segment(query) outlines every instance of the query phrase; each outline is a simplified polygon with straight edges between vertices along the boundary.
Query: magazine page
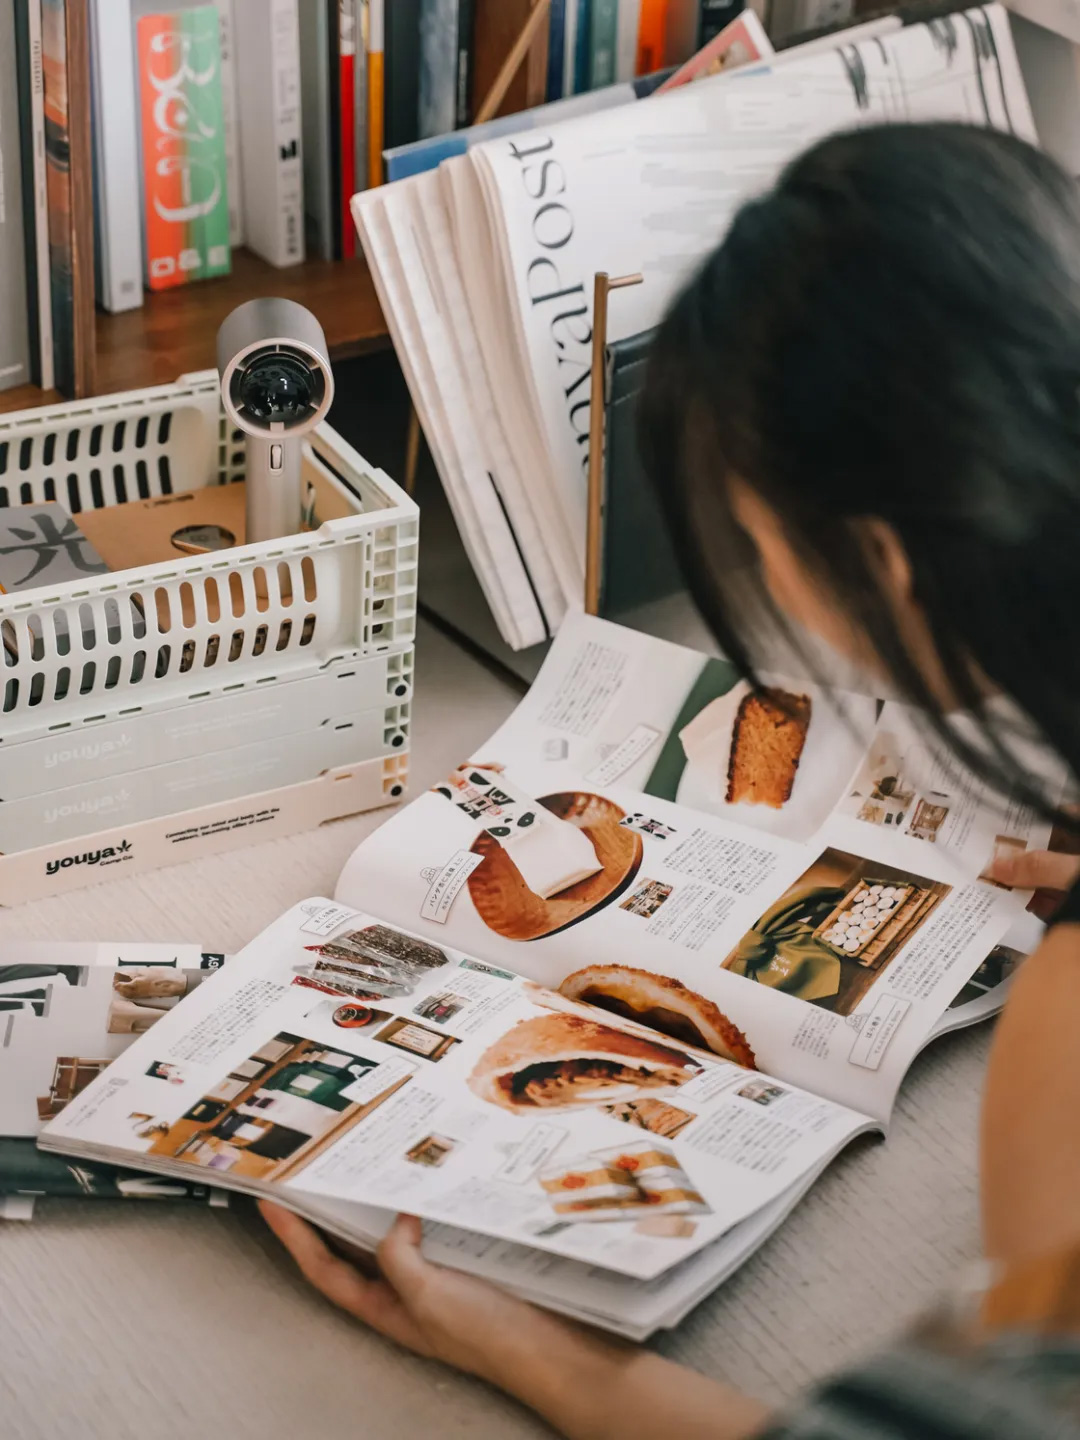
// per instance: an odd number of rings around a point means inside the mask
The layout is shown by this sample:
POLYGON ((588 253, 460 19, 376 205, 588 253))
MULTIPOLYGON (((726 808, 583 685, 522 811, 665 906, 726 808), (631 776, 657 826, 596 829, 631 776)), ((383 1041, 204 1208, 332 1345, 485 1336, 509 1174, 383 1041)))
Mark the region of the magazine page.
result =
MULTIPOLYGON (((793 60, 767 73, 721 75, 632 106, 567 121, 480 145, 460 162, 476 167, 486 188, 510 298, 503 324, 478 330, 498 409, 536 399, 544 440, 538 451, 529 428, 507 427, 520 472, 562 512, 563 522, 551 540, 571 552, 556 568, 576 567, 571 604, 581 595, 585 526, 592 290, 595 273, 643 274, 644 284, 621 291, 609 314, 609 340, 645 332, 657 323, 676 288, 722 236, 741 200, 768 185, 786 162, 820 136, 845 127, 890 120, 956 119, 1006 129, 1035 142, 1036 136, 1005 11, 995 4, 793 60)), ((478 257, 462 253, 462 269, 479 266, 478 257)))
POLYGON ((398 1209, 647 1280, 664 1273, 773 1201, 871 1124, 865 1116, 569 1001, 448 946, 423 940, 352 910, 317 899, 295 907, 134 1046, 62 1112, 41 1137, 43 1147, 183 1174, 191 1166, 222 1184, 316 1205, 320 1197, 398 1209))
POLYGON ((32 1137, 133 1042, 225 963, 225 956, 190 944, 21 942, 5 941, 0 952, 0 1137, 32 1137))
POLYGON ((816 833, 848 792, 849 783, 863 764, 882 704, 875 699, 766 673, 762 678, 772 689, 773 701, 752 694, 731 663, 580 612, 566 618, 531 689, 477 759, 489 754, 534 795, 572 787, 617 785, 729 820, 747 828, 803 841, 816 833))

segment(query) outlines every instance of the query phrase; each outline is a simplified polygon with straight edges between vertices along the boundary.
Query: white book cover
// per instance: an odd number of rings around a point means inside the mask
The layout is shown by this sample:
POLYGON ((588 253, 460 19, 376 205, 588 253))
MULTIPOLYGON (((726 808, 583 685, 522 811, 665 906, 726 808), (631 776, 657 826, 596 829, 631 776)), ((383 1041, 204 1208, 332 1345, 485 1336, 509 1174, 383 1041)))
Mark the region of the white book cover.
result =
POLYGON ((52 308, 50 276, 44 105, 44 78, 42 65, 41 0, 25 0, 26 41, 29 52, 29 111, 31 130, 32 178, 23 175, 23 186, 33 183, 34 237, 36 284, 37 334, 39 377, 41 389, 52 390, 54 382, 52 308))
POLYGON ((302 262, 305 256, 303 221, 303 178, 299 25, 297 0, 234 0, 236 80, 239 105, 241 172, 246 246, 276 267, 302 262))
POLYGON ((112 313, 139 307, 143 302, 141 224, 135 61, 133 51, 133 22, 130 0, 93 0, 90 19, 95 215, 95 262, 98 304, 112 313))
POLYGON ((629 82, 635 78, 636 70, 637 48, 641 6, 641 0, 619 0, 617 27, 616 68, 616 82, 629 82))

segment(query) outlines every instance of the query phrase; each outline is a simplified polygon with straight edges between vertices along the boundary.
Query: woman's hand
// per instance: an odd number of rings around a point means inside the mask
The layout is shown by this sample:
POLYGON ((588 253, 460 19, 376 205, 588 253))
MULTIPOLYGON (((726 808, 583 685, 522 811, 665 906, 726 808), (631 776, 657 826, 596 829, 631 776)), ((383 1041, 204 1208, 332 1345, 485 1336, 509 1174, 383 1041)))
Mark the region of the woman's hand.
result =
POLYGON ((1047 850, 1024 852, 998 860, 990 869, 991 878, 1013 889, 1029 889, 1035 892, 1030 909, 1040 920, 1049 921, 1060 904, 1062 896, 1080 880, 1080 855, 1047 850))
POLYGON ((400 1216, 377 1251, 378 1275, 370 1277, 330 1249, 316 1229, 292 1212, 269 1202, 260 1202, 259 1209, 270 1228, 290 1253, 306 1279, 330 1301, 386 1337, 419 1354, 445 1362, 505 1388, 508 1381, 501 1368, 525 1349, 537 1354, 554 1332, 571 1334, 569 1327, 482 1281, 426 1261, 421 1252, 421 1222, 413 1216, 400 1216))
POLYGON ((421 1226, 417 1218, 400 1216, 377 1252, 379 1276, 372 1279, 330 1250, 314 1227, 285 1209, 264 1200, 258 1208, 308 1280, 333 1303, 387 1337, 417 1353, 446 1362, 496 1385, 539 1412, 559 1431, 575 1440, 658 1440, 745 1440, 757 1433, 768 1415, 758 1403, 646 1351, 598 1337, 594 1332, 563 1322, 481 1281, 426 1261, 420 1252, 421 1226))

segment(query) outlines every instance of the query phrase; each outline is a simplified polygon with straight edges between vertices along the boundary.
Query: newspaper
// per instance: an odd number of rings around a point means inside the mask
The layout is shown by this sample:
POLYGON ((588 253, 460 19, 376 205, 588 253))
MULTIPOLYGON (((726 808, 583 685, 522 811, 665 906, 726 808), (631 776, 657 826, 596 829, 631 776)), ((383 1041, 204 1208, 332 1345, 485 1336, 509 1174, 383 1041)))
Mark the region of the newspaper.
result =
MULTIPOLYGON (((961 120, 1037 138, 1005 11, 994 4, 894 30, 858 28, 629 104, 497 136, 423 175, 355 197, 353 211, 393 340, 466 548, 504 638, 517 649, 544 640, 583 596, 594 275, 643 274, 644 284, 621 291, 607 318, 611 341, 648 331, 659 322, 672 295, 723 236, 741 202, 766 188, 796 153, 835 130, 886 121, 961 120)), ((753 60, 753 46, 742 45, 738 57, 753 60)))
MULTIPOLYGON (((730 665, 592 618, 567 621, 533 689, 506 724, 452 775, 389 820, 350 859, 334 897, 297 905, 132 1046, 44 1130, 43 1148, 274 1196, 355 1243, 375 1244, 392 1210, 410 1209, 430 1221, 433 1253, 551 1306, 638 1336, 675 1319, 758 1245, 835 1155, 857 1134, 884 1127, 907 1065, 935 1034, 983 1014, 1038 933, 1025 901, 984 878, 994 854, 1047 844, 1049 828, 1022 806, 938 759, 933 745, 902 708, 769 675, 766 690, 751 693, 730 665)), ((1032 752, 1052 785, 1065 781, 1032 752)))

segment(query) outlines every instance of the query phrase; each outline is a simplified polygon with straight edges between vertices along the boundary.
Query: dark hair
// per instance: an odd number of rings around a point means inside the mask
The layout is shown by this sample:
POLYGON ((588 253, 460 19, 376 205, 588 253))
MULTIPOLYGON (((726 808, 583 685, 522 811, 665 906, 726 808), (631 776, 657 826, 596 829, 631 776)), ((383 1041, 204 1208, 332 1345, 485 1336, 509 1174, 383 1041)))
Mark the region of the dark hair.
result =
POLYGON ((871 127, 825 139, 789 165, 771 191, 741 208, 725 240, 673 303, 656 337, 640 413, 643 456, 668 515, 693 597, 729 657, 753 678, 751 656, 761 619, 778 626, 748 541, 732 512, 728 479, 737 475, 771 507, 800 560, 873 648, 902 696, 922 707, 954 753, 1001 788, 1012 787, 1049 815, 1057 802, 1023 774, 1009 724, 981 707, 980 671, 1020 706, 1073 771, 1080 771, 1080 190, 1048 157, 1010 135, 954 124, 871 127), (972 745, 953 729, 900 636, 858 521, 875 516, 891 525, 907 550, 917 598, 960 703, 982 712, 982 738, 972 745))

